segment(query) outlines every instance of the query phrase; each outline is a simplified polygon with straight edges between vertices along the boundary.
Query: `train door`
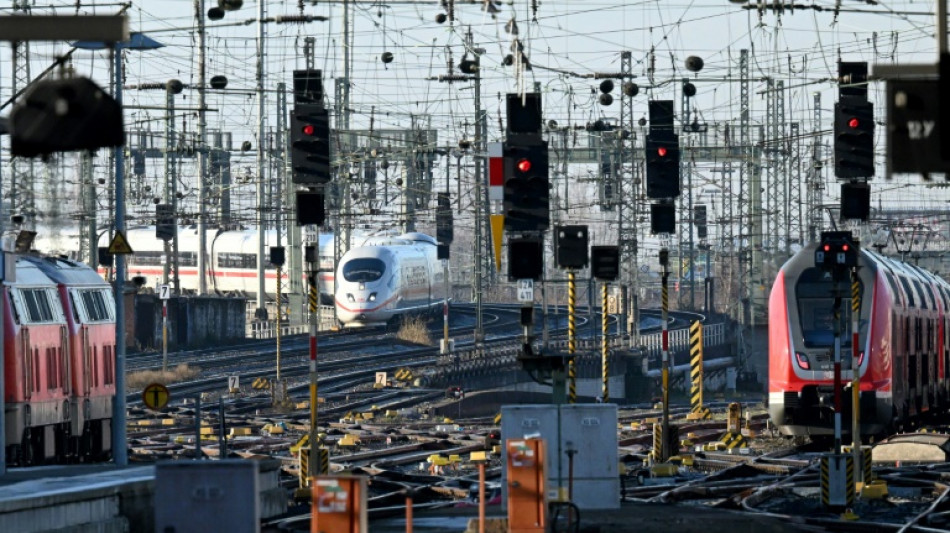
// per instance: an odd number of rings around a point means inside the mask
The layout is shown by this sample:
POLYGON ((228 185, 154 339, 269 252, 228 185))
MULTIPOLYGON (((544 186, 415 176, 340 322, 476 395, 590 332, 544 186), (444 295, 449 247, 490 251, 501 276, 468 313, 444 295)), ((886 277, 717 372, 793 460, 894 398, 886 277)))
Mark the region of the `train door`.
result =
POLYGON ((892 389, 892 404, 899 415, 902 406, 907 404, 904 403, 906 379, 905 372, 906 367, 905 362, 905 355, 903 335, 903 319, 894 311, 892 311, 891 328, 891 339, 890 346, 892 353, 891 377, 892 389))
POLYGON ((90 393, 91 385, 91 375, 90 346, 90 336, 88 328, 84 323, 81 327, 81 344, 80 348, 81 352, 81 357, 83 369, 82 374, 82 395, 88 397, 90 393))
POLYGON ((72 388, 71 383, 72 372, 71 371, 72 364, 69 354, 69 348, 68 333, 66 325, 62 325, 60 329, 61 333, 60 346, 57 350, 57 357, 59 361, 60 369, 60 375, 64 395, 68 396, 72 388))
POLYGON ((39 371, 34 366, 34 357, 29 338, 29 329, 25 327, 21 327, 20 332, 20 351, 22 359, 24 363, 24 385, 23 389, 24 399, 28 400, 32 398, 32 394, 34 387, 34 374, 39 371))

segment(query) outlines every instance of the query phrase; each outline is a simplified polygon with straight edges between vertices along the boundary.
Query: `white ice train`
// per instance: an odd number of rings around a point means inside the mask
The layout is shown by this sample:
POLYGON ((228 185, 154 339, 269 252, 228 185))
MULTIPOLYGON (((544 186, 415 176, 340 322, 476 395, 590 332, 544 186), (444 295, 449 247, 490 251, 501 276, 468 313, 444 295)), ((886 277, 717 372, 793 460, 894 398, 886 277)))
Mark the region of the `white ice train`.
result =
POLYGON ((403 315, 430 312, 439 309, 443 304, 446 292, 442 262, 437 259, 437 241, 432 237, 419 233, 407 233, 397 237, 370 237, 360 246, 351 249, 344 254, 336 271, 337 285, 335 295, 337 316, 344 327, 389 324, 403 315))
MULTIPOLYGON (((220 294, 256 295, 258 288, 257 258, 259 250, 259 235, 256 229, 226 231, 208 230, 206 244, 208 257, 207 270, 208 290, 220 294)), ((127 268, 129 276, 145 276, 147 287, 153 287, 163 279, 165 260, 164 241, 156 238, 154 225, 128 229, 126 235, 134 254, 129 256, 127 268)), ((199 240, 198 231, 196 227, 179 227, 179 277, 182 291, 192 292, 198 289, 198 273, 197 264, 199 240)), ((321 293, 329 304, 333 290, 333 234, 319 234, 319 259, 322 271, 319 277, 321 293)), ((265 293, 276 295, 276 269, 269 265, 269 249, 277 243, 275 230, 268 230, 265 234, 265 293)), ((99 246, 108 246, 109 234, 100 236, 99 246)), ((283 272, 283 281, 286 290, 287 274, 286 267, 283 272)))
MULTIPOLYGON (((257 261, 259 237, 257 229, 247 229, 222 231, 208 229, 206 242, 208 258, 207 269, 208 291, 219 294, 256 295, 258 288, 257 261)), ((146 278, 146 287, 154 287, 163 279, 165 260, 164 241, 156 238, 154 226, 140 226, 127 229, 126 236, 134 253, 126 257, 128 277, 142 276, 146 278)), ((179 279, 183 292, 194 292, 198 289, 197 262, 199 241, 197 228, 193 226, 179 227, 179 279)), ((34 248, 50 255, 62 255, 77 260, 79 241, 74 231, 54 234, 43 232, 35 239, 34 248)), ((333 286, 333 234, 319 234, 320 292, 325 304, 332 304, 333 286)), ((265 293, 276 296, 276 271, 269 263, 269 247, 276 244, 276 231, 270 230, 265 233, 265 293)), ((110 238, 109 232, 102 232, 99 238, 99 247, 108 247, 110 238)), ((284 284, 288 281, 286 268, 283 272, 284 284)))

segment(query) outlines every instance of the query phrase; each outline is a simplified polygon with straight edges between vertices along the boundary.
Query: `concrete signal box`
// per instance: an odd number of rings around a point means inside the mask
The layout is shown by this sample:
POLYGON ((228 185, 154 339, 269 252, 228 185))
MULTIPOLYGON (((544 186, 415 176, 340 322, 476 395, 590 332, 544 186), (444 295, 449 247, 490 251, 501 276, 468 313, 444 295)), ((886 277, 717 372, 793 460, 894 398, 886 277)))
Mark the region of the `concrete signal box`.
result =
MULTIPOLYGON (((617 509, 620 505, 618 461, 617 456, 617 406, 613 404, 566 404, 562 405, 516 405, 502 406, 502 421, 501 434, 504 439, 542 438, 546 443, 548 500, 555 500, 568 492, 570 461, 573 460, 573 501, 581 510, 598 509, 617 509)), ((508 488, 507 472, 503 471, 503 492, 508 488)), ((503 464, 507 464, 507 450, 503 447, 503 464)), ((502 501, 508 501, 507 491, 502 501)))

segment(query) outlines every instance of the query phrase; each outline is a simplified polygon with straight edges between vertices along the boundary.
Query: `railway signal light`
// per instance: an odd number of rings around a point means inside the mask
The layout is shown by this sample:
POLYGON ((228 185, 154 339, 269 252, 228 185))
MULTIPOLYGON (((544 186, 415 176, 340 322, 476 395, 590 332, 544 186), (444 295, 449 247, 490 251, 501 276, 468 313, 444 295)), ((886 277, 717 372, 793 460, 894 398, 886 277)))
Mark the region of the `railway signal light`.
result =
POLYGON ((612 281, 618 278, 620 271, 620 254, 618 246, 592 246, 591 251, 592 275, 599 280, 608 281, 612 281))
POLYGON ((319 226, 324 224, 325 218, 325 205, 324 196, 321 192, 301 191, 296 191, 296 205, 297 225, 301 226, 311 224, 319 226))
POLYGON ((446 245, 451 244, 454 238, 453 219, 453 215, 450 203, 450 198, 449 193, 438 193, 437 200, 436 225, 436 235, 438 243, 446 245))
POLYGON ((125 145, 122 110, 118 103, 87 77, 54 80, 41 80, 31 85, 27 92, 18 100, 9 116, 10 152, 13 156, 27 157, 44 156, 56 152, 79 150, 96 150, 100 148, 125 145))
POLYGON ((694 206, 694 219, 693 221, 696 227, 698 238, 703 239, 707 238, 708 234, 707 217, 707 205, 702 204, 694 206))
POLYGON ((824 269, 847 268, 858 267, 859 241, 852 236, 851 232, 823 232, 817 249, 815 253, 815 266, 824 269))
POLYGON ((548 149, 546 141, 539 141, 538 143, 529 145, 506 143, 504 150, 505 169, 504 176, 504 195, 503 200, 505 216, 505 229, 509 231, 545 231, 549 226, 549 186, 548 149))
POLYGON ((510 279, 527 279, 540 280, 543 275, 543 243, 540 238, 532 237, 530 238, 515 238, 509 239, 508 248, 508 274, 510 279))
POLYGON ((647 135, 646 144, 647 196, 652 199, 671 198, 680 196, 680 152, 678 135, 670 133, 664 133, 657 135, 647 135))
POLYGON ((270 246, 270 263, 276 267, 281 268, 285 263, 285 248, 282 246, 270 246))
POLYGON ((563 226, 558 226, 555 235, 555 243, 557 262, 561 268, 576 269, 580 269, 586 267, 588 263, 588 227, 585 225, 567 225, 563 226))
POLYGON ((292 180, 294 184, 315 185, 323 185, 331 180, 330 166, 330 132, 328 111, 318 104, 297 104, 291 114, 291 154, 292 180))
POLYGON ((835 176, 842 179, 865 178, 873 176, 875 172, 873 147, 874 135, 874 127, 873 106, 870 102, 851 99, 844 99, 835 104, 834 144, 835 162, 835 176))
POLYGON ((651 234, 670 234, 675 233, 676 228, 675 221, 675 207, 672 201, 661 201, 650 204, 650 212, 651 234))
POLYGON ((177 227, 173 207, 171 204, 156 204, 156 238, 168 241, 174 238, 177 227))

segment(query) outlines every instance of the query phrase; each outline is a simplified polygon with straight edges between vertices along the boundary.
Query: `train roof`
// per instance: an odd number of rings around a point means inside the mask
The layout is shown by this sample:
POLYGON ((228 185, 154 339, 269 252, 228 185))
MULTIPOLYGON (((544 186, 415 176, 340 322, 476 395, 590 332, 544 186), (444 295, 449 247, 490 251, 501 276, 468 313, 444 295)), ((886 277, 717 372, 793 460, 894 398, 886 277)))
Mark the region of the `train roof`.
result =
POLYGON ((27 260, 22 256, 16 258, 16 280, 4 280, 3 283, 7 285, 22 286, 54 286, 56 283, 47 276, 34 262, 27 260))
POLYGON ((396 236, 373 236, 369 237, 363 242, 362 246, 409 246, 419 244, 424 244, 437 245, 437 240, 428 235, 417 232, 411 232, 396 236))
POLYGON ((32 255, 20 256, 21 263, 30 263, 41 271, 53 281, 59 284, 65 284, 71 286, 101 286, 108 287, 109 285, 95 270, 83 263, 62 257, 32 255))

